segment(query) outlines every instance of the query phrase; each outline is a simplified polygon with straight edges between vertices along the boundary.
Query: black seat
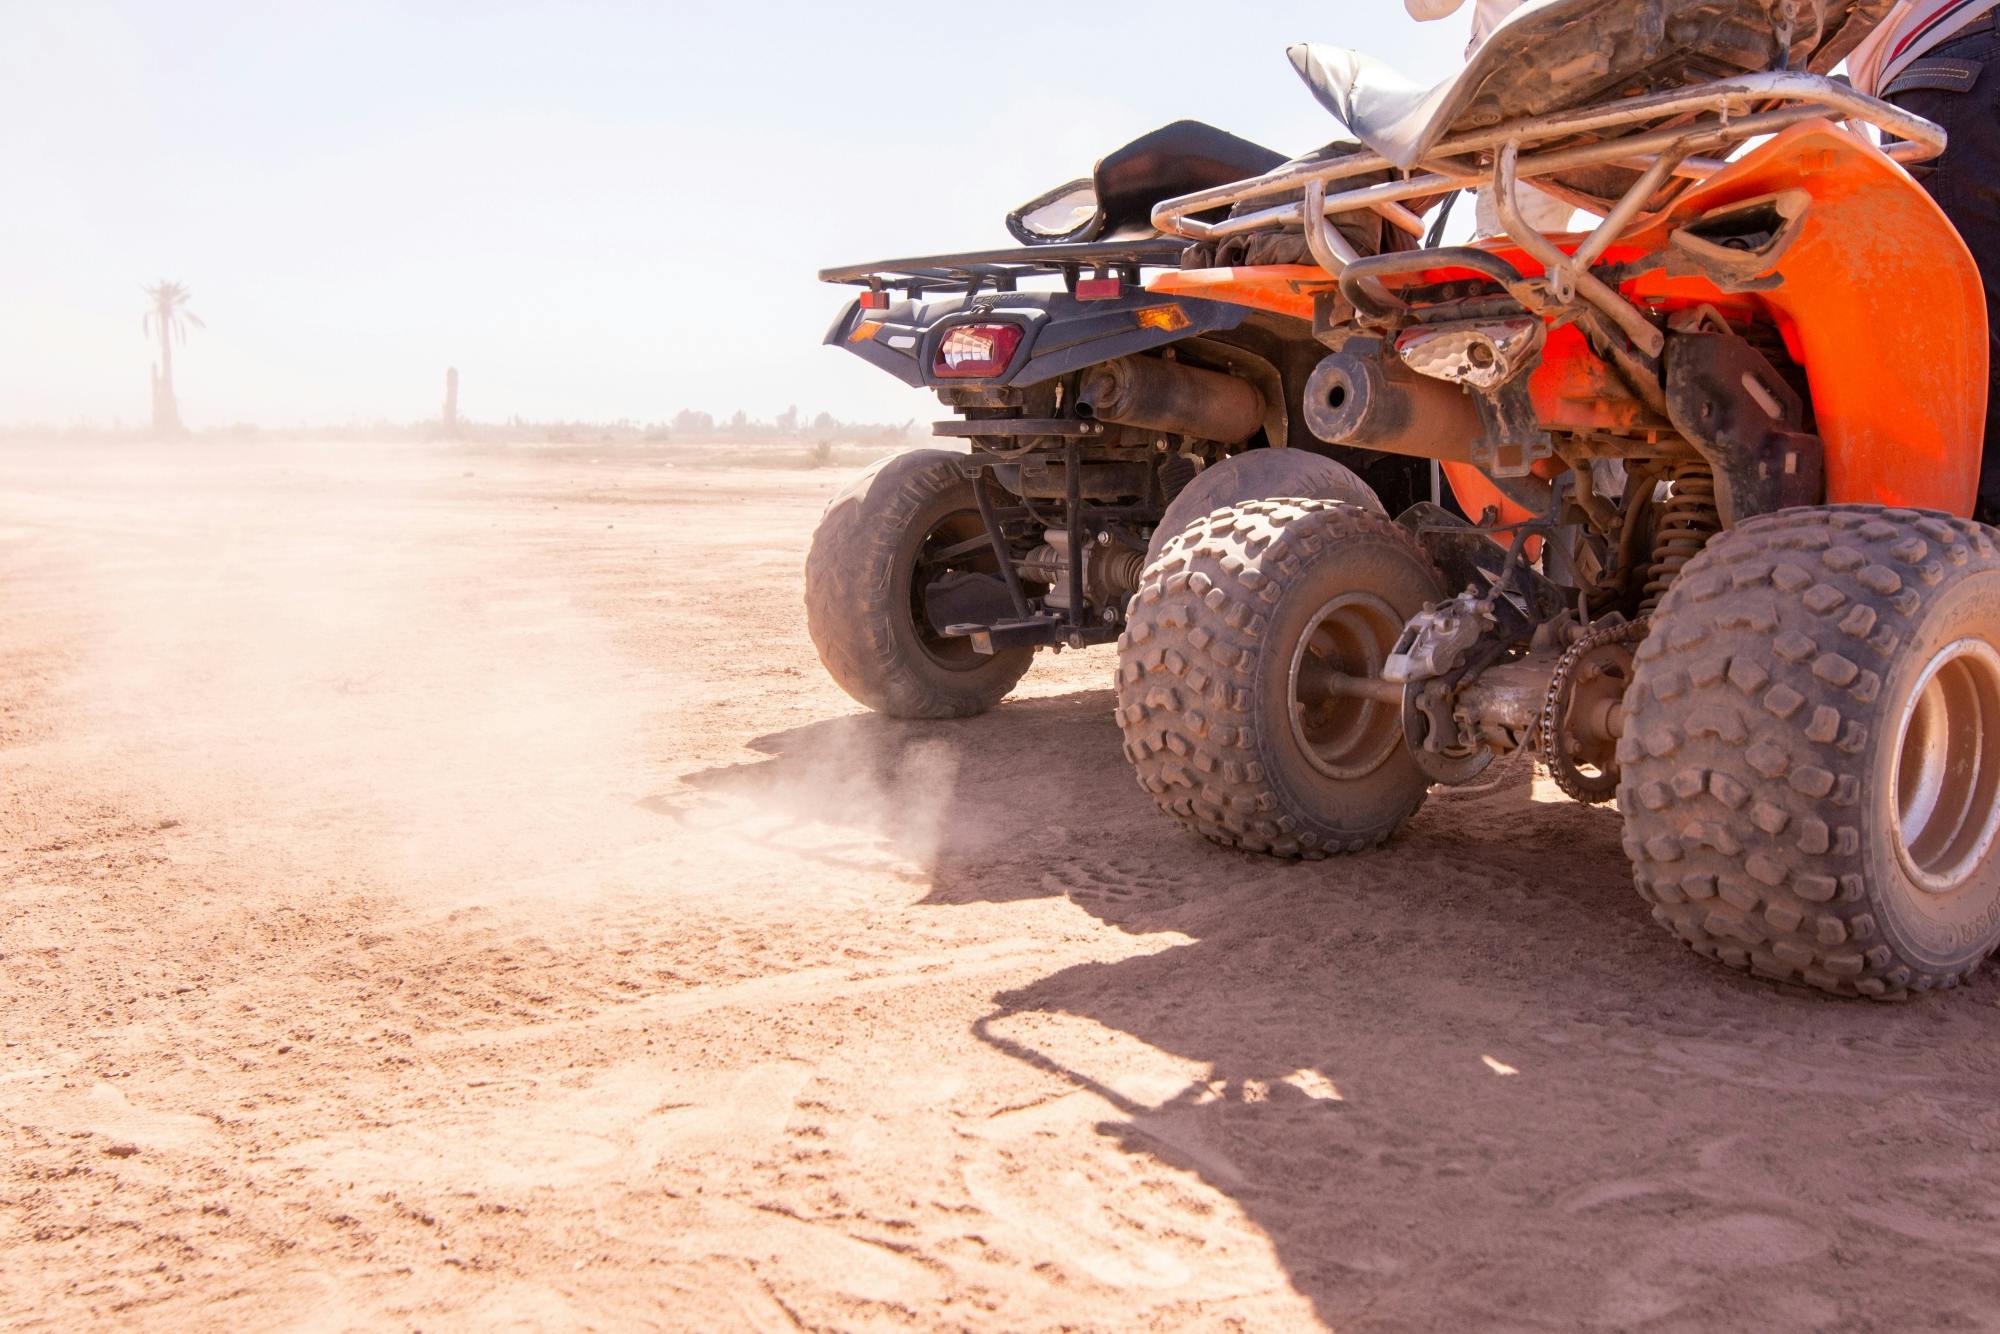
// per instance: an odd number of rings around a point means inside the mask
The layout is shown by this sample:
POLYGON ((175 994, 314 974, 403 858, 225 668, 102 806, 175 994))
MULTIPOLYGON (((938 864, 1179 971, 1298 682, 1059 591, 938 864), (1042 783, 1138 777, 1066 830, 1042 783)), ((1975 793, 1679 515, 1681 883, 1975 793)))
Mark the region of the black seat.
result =
POLYGON ((1098 203, 1105 220, 1100 235, 1115 236, 1136 227, 1150 233, 1150 210, 1161 200, 1230 183, 1263 174, 1287 161, 1285 155, 1196 120, 1180 120, 1149 133, 1104 156, 1093 172, 1098 203))

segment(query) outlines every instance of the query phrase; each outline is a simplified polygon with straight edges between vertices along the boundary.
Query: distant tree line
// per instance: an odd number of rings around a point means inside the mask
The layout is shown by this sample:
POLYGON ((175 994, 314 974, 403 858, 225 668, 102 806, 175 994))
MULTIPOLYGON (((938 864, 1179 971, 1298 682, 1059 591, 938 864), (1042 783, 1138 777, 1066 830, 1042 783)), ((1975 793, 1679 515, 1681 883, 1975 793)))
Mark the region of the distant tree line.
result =
MULTIPOLYGON (((896 445, 916 435, 915 419, 899 424, 843 422, 823 410, 806 423, 794 405, 769 422, 754 420, 741 408, 721 424, 709 413, 685 408, 667 422, 534 422, 515 417, 503 425, 465 420, 459 413, 459 371, 448 366, 441 411, 438 417, 415 423, 355 422, 336 428, 267 428, 242 422, 201 430, 200 435, 222 438, 248 438, 267 433, 305 439, 418 439, 500 442, 612 442, 636 440, 657 443, 681 439, 749 442, 761 439, 810 440, 814 459, 825 460, 836 443, 896 445)), ((142 431, 116 419, 108 428, 92 421, 59 426, 35 423, 0 426, 0 438, 66 439, 119 438, 143 433, 162 440, 192 435, 181 418, 174 378, 173 353, 186 339, 187 329, 206 326, 188 307, 190 294, 185 284, 163 279, 143 288, 147 300, 140 330, 158 352, 150 373, 150 428, 142 431)))
POLYGON ((666 437, 738 439, 811 437, 816 440, 895 441, 912 435, 917 427, 914 419, 900 424, 861 423, 845 422, 822 410, 807 422, 794 405, 769 422, 751 419, 742 408, 721 422, 709 413, 685 408, 667 422, 648 429, 666 437))
MULTIPOLYGON (((797 441, 829 448, 836 444, 893 447, 915 440, 920 433, 914 420, 897 423, 847 422, 822 411, 806 422, 794 408, 769 421, 753 420, 741 409, 719 423, 710 413, 686 410, 665 421, 645 421, 627 418, 608 421, 562 420, 545 421, 514 417, 500 423, 442 416, 421 421, 357 420, 334 426, 270 426, 239 421, 189 430, 173 416, 170 428, 179 438, 252 439, 261 436, 307 440, 454 440, 476 443, 623 443, 663 445, 695 441, 762 443, 797 441)), ((0 439, 28 440, 158 438, 164 433, 157 411, 153 423, 28 423, 0 426, 0 439)))

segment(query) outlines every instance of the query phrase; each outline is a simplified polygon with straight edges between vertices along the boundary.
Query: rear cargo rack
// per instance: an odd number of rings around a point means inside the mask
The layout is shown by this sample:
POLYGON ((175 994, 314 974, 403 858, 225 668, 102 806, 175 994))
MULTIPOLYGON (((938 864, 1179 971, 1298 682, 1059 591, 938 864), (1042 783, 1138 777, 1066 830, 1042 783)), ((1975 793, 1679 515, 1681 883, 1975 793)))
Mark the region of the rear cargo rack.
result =
POLYGON ((888 260, 821 270, 818 276, 821 282, 864 287, 877 291, 901 290, 913 300, 926 293, 948 290, 973 295, 984 289, 1007 292, 1016 290, 1021 280, 1058 275, 1072 294, 1084 277, 1117 278, 1133 288, 1140 286, 1143 269, 1177 268, 1188 242, 1173 236, 1132 241, 1094 242, 1011 248, 888 260))

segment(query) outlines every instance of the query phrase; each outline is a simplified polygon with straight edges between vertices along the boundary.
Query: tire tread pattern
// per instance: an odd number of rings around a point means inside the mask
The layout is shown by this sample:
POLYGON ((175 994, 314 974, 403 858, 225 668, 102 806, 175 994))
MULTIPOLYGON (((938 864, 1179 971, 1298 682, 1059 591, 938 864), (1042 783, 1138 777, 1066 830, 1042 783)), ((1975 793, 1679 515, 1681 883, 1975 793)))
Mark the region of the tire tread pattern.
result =
POLYGON ((1116 715, 1127 756, 1142 787, 1165 813, 1216 843, 1247 851, 1308 860, 1367 850, 1385 841, 1423 803, 1423 789, 1396 818, 1361 833, 1319 827, 1290 809, 1260 756, 1257 709, 1259 648, 1271 612, 1290 578, 1333 543, 1388 543, 1435 571, 1416 539, 1382 515, 1337 500, 1250 501, 1198 518, 1166 544, 1142 577, 1121 636, 1116 715))
POLYGON ((830 502, 815 533, 805 566, 805 601, 809 634, 828 673, 850 696, 875 711, 897 718, 946 719, 969 717, 988 711, 1009 693, 1033 664, 1032 649, 997 654, 974 672, 950 673, 913 659, 910 649, 897 634, 897 619, 910 615, 896 594, 897 561, 908 529, 942 497, 974 485, 961 471, 961 456, 939 450, 917 450, 893 456, 870 469, 830 502))
POLYGON ((1713 540, 1680 575, 1654 616, 1627 699, 1619 798, 1636 885, 1658 921, 1699 953, 1726 966, 1840 995, 1892 999, 1960 984, 1976 966, 1928 970, 1896 956, 1867 898, 1861 812, 1874 749, 1896 740, 1872 736, 1879 697, 1930 591, 1976 570, 2000 568, 1994 533, 1979 524, 1935 513, 1866 505, 1784 511, 1748 521, 1713 540))

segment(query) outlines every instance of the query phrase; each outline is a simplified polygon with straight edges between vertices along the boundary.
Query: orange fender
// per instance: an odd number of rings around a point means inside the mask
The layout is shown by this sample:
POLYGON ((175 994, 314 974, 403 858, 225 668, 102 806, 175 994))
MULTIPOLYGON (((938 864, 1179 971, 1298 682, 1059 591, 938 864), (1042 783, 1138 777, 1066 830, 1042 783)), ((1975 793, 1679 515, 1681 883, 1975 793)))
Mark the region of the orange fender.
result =
POLYGON ((1309 321, 1313 318, 1313 298, 1317 293, 1337 288, 1337 281, 1317 265, 1281 265, 1269 266, 1166 271, 1146 283, 1147 291, 1211 300, 1309 321))
MULTIPOLYGON (((1757 295, 1770 310, 1808 373, 1819 433, 1826 444, 1828 501, 1913 506, 1969 516, 1974 507, 1983 452, 1988 376, 1987 312, 1978 269, 1964 242, 1937 205, 1903 168, 1872 146, 1827 121, 1788 130, 1683 197, 1667 219, 1628 239, 1633 250, 1658 251, 1672 228, 1715 208, 1788 189, 1803 189, 1813 197, 1798 240, 1777 261, 1780 286, 1757 295)), ((1655 271, 1627 285, 1635 297, 1684 305, 1689 281, 1655 271)))
MULTIPOLYGON (((1715 209, 1787 190, 1803 190, 1812 197, 1797 239, 1759 279, 1777 279, 1766 291, 1725 293, 1706 277, 1643 271, 1622 285, 1625 296, 1666 311, 1711 304, 1732 320, 1758 314, 1776 324, 1809 378, 1818 431, 1826 446, 1828 501, 1910 506, 1971 515, 1983 456, 1988 367, 1988 314, 1976 263, 1947 218, 1913 177, 1873 145, 1825 120, 1784 131, 1681 197, 1666 213, 1610 248, 1605 261, 1616 265, 1663 254, 1672 231, 1715 209)), ((1646 418, 1643 410, 1570 329, 1555 329, 1529 387, 1543 422, 1568 429, 1633 429, 1646 418)), ((1313 297, 1333 281, 1313 265, 1169 272, 1152 281, 1153 290, 1229 302, 1310 321, 1313 297)), ((1472 467, 1446 464, 1454 492, 1470 514, 1497 503, 1507 522, 1526 517, 1472 467)), ((1542 267, 1503 239, 1481 245, 1534 277, 1542 267)), ((1438 282, 1466 274, 1443 267, 1394 279, 1391 286, 1438 282)))

